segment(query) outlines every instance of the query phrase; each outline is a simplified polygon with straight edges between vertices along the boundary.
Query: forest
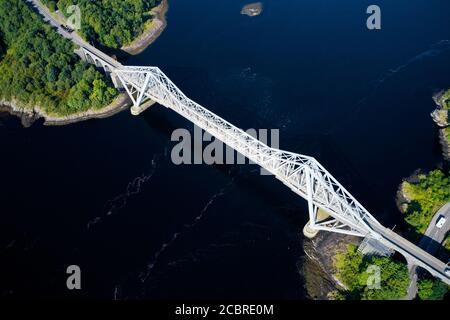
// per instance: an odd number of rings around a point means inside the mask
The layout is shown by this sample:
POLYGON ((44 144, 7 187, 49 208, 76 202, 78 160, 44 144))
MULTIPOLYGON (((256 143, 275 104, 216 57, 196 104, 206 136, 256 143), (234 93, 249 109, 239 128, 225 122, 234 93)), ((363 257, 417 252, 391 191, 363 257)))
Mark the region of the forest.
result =
POLYGON ((144 30, 144 25, 151 17, 150 10, 157 5, 157 0, 113 0, 103 1, 81 0, 42 0, 42 2, 48 6, 50 10, 54 10, 58 9, 67 16, 67 8, 72 5, 78 5, 81 12, 81 30, 77 31, 84 39, 91 42, 95 45, 99 44, 105 47, 116 49, 120 48, 124 45, 128 44, 140 35, 144 30))
POLYGON ((395 261, 387 257, 373 256, 364 256, 358 252, 356 245, 349 245, 346 250, 335 255, 335 266, 338 270, 337 277, 348 288, 345 290, 337 291, 333 293, 334 299, 357 300, 395 300, 406 296, 409 283, 409 274, 405 263, 395 261), (378 288, 370 288, 368 284, 369 277, 376 275, 376 272, 372 272, 376 267, 379 271, 380 281, 378 288))
POLYGON ((43 22, 40 16, 33 11, 21 0, 0 1, 0 98, 10 101, 15 100, 28 107, 38 105, 49 114, 62 116, 87 110, 91 108, 100 108, 109 104, 118 93, 112 86, 107 78, 93 67, 82 61, 74 52, 74 46, 70 41, 63 38, 50 26, 43 22))
POLYGON ((418 297, 422 300, 443 300, 448 291, 448 286, 440 280, 434 279, 423 279, 418 282, 418 297))
POLYGON ((443 108, 449 110, 450 110, 450 89, 448 89, 448 90, 444 92, 442 98, 443 104, 443 108))
MULTIPOLYGON (((338 300, 397 300, 406 296, 408 287, 410 282, 408 271, 406 264, 387 257, 373 256, 364 256, 358 252, 356 245, 348 245, 347 250, 337 253, 334 258, 335 266, 338 271, 336 276, 348 289, 332 292, 332 298, 338 300), (369 288, 368 283, 372 284, 368 279, 376 274, 375 269, 379 269, 380 283, 379 288, 369 288)), ((429 275, 422 275, 417 284, 418 288, 417 297, 421 300, 440 300, 444 299, 448 291, 448 286, 438 279, 430 278, 429 275)))

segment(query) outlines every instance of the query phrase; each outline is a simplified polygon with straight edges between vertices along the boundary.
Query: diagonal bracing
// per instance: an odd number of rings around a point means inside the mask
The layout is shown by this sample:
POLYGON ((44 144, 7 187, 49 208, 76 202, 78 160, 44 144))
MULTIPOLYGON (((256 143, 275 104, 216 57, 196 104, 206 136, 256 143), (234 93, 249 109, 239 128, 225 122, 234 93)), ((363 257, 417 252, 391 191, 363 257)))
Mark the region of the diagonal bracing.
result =
POLYGON ((116 85, 124 88, 130 97, 135 108, 139 108, 140 104, 149 99, 175 111, 181 115, 271 173, 297 194, 307 200, 310 219, 310 228, 315 229, 358 236, 378 242, 380 246, 390 248, 404 255, 406 259, 427 270, 433 275, 450 285, 450 268, 444 263, 390 230, 384 227, 316 160, 312 157, 272 148, 266 145, 185 96, 179 88, 157 67, 135 67, 123 66, 117 62, 108 62, 100 58, 85 48, 81 48, 87 60, 101 67, 110 74, 116 85), (318 210, 322 210, 329 216, 325 219, 318 220, 318 210))

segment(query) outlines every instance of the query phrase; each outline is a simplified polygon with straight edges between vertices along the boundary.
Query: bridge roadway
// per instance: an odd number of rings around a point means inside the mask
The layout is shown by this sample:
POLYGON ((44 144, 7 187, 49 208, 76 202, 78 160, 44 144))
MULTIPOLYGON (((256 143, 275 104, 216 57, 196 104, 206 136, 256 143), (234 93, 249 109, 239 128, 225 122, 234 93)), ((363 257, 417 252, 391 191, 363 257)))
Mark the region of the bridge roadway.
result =
POLYGON ((66 32, 38 0, 27 0, 44 16, 45 20, 57 28, 59 33, 79 46, 92 58, 99 60, 121 79, 129 95, 136 93, 141 98, 131 97, 137 106, 143 101, 142 97, 155 101, 175 111, 264 168, 273 174, 293 191, 308 201, 311 227, 315 229, 355 235, 363 237, 371 237, 388 247, 400 253, 409 261, 413 262, 450 285, 450 271, 446 264, 389 229, 385 228, 327 171, 314 158, 271 148, 186 97, 157 67, 128 67, 121 64, 80 38, 75 32, 71 33, 66 32), (330 214, 331 219, 327 221, 315 221, 318 207, 330 214), (130 91, 129 87, 134 87, 134 93, 130 91))
POLYGON ((374 227, 374 231, 381 235, 381 242, 391 248, 403 255, 408 261, 412 261, 414 264, 423 268, 429 272, 434 276, 439 278, 446 283, 450 285, 450 269, 446 264, 424 250, 394 232, 390 229, 383 227, 374 227))

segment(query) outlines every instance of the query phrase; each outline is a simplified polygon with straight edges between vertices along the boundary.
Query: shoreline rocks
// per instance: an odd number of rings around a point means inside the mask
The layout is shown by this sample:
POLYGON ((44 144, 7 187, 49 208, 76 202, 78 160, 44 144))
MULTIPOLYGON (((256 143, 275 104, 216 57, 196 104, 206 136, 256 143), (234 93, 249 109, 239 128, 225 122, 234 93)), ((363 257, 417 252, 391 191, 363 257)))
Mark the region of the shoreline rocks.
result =
POLYGON ((161 0, 160 4, 149 12, 152 14, 152 19, 146 27, 142 34, 129 44, 122 47, 121 50, 129 54, 133 55, 137 55, 141 53, 156 40, 162 33, 167 26, 167 22, 166 15, 168 11, 169 7, 168 0, 161 0))
POLYGON ((439 139, 442 149, 443 156, 445 160, 450 161, 450 140, 447 136, 445 129, 441 129, 440 131, 439 129, 439 139))
POLYGON ((303 246, 306 255, 299 261, 299 266, 305 279, 305 288, 310 299, 319 300, 332 300, 331 294, 333 291, 345 289, 345 286, 337 279, 335 275, 337 271, 334 265, 334 257, 337 252, 346 250, 348 244, 360 245, 361 239, 357 237, 334 233, 326 232, 320 232, 317 236, 311 240, 305 239, 303 246))
POLYGON ((99 110, 89 110, 74 114, 65 116, 55 116, 47 114, 40 106, 27 107, 15 99, 11 101, 4 100, 0 100, 0 112, 6 112, 21 119, 22 125, 25 127, 30 127, 37 119, 44 118, 44 125, 50 126, 65 125, 91 119, 109 117, 118 113, 129 107, 132 103, 126 94, 122 93, 109 105, 99 110))
POLYGON ((401 213, 405 214, 407 212, 408 206, 411 202, 412 200, 408 198, 408 197, 404 190, 404 186, 406 182, 413 184, 415 184, 419 182, 419 175, 423 173, 421 169, 417 169, 409 176, 403 179, 403 180, 399 186, 397 192, 395 200, 396 202, 397 207, 401 213))
POLYGON ((445 108, 444 105, 445 101, 443 101, 445 91, 441 91, 433 95, 433 99, 437 106, 437 108, 430 114, 433 120, 439 128, 439 139, 442 149, 443 156, 445 160, 450 161, 450 133, 448 132, 450 129, 450 122, 449 115, 450 111, 445 108))

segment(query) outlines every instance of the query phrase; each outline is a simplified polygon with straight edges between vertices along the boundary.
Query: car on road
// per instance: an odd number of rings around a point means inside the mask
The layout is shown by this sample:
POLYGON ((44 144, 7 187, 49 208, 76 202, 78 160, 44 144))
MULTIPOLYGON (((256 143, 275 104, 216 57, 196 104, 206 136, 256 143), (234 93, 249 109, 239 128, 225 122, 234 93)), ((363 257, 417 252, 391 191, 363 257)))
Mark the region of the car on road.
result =
POLYGON ((69 27, 66 25, 61 25, 61 26, 66 32, 71 33, 74 31, 74 30, 69 27))
POLYGON ((437 221, 436 226, 438 228, 442 228, 442 227, 445 223, 446 222, 446 218, 444 216, 440 216, 437 221))

